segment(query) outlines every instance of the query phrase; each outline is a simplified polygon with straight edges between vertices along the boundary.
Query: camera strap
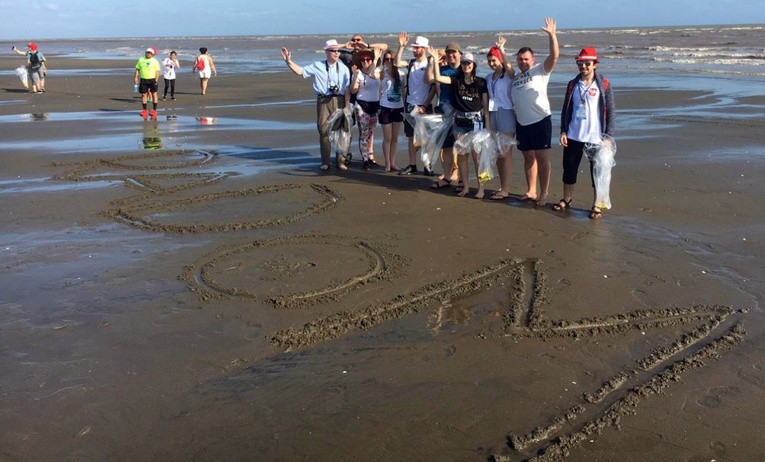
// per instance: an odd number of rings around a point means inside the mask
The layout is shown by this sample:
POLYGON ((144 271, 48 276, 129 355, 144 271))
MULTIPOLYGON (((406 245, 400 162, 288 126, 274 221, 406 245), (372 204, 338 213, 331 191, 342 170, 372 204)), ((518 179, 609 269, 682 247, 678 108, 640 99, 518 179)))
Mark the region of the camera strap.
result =
POLYGON ((328 95, 332 95, 331 90, 332 87, 339 87, 339 83, 340 78, 339 73, 339 62, 336 62, 334 66, 336 78, 336 82, 333 84, 330 78, 330 67, 327 60, 324 60, 324 62, 327 74, 328 95))

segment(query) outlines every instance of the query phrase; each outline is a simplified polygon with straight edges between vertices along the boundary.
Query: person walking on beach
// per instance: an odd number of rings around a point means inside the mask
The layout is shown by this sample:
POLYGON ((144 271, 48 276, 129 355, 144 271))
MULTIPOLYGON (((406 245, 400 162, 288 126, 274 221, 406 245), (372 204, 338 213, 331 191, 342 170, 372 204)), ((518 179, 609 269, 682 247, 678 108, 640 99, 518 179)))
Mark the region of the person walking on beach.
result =
POLYGON ((378 114, 380 107, 380 71, 376 66, 379 57, 373 50, 365 50, 360 52, 360 67, 354 67, 350 90, 352 94, 356 94, 357 98, 355 105, 359 131, 359 148, 362 159, 362 169, 369 170, 377 165, 373 156, 374 136, 374 130, 378 122, 378 114))
POLYGON ((15 53, 22 56, 26 56, 27 60, 26 66, 28 75, 28 79, 31 84, 31 93, 45 93, 45 65, 46 59, 42 53, 38 50, 38 45, 33 42, 29 42, 27 45, 27 51, 25 52, 18 50, 14 45, 12 49, 15 53))
MULTIPOLYGON (((608 79, 596 72, 599 61, 595 47, 582 48, 575 60, 580 74, 568 82, 561 112, 561 123, 560 144, 564 147, 563 156, 563 198, 551 207, 557 211, 562 211, 570 208, 579 167, 584 149, 585 143, 599 144, 603 143, 601 134, 613 135, 614 129, 615 105, 612 90, 608 79)), ((602 218, 602 211, 595 204, 595 181, 593 175, 593 163, 591 159, 590 164, 593 192, 593 204, 589 216, 592 220, 602 218)))
POLYGON ((391 50, 387 50, 383 53, 382 66, 382 79, 380 91, 380 111, 378 119, 383 131, 383 139, 382 148, 386 167, 385 172, 400 171, 396 164, 396 155, 404 108, 402 94, 403 87, 402 78, 402 73, 396 65, 394 54, 391 50))
POLYGON ((511 97, 517 120, 516 131, 518 146, 524 156, 524 165, 527 184, 527 193, 520 199, 534 201, 537 206, 545 205, 548 194, 551 171, 551 167, 548 155, 551 146, 552 127, 550 106, 547 91, 548 82, 559 56, 556 22, 548 16, 542 29, 549 35, 549 54, 543 63, 537 63, 532 49, 526 46, 519 50, 516 58, 520 73, 516 74, 512 84, 511 97), (537 180, 541 190, 537 192, 537 180))
MULTIPOLYGON (((459 73, 461 63, 462 51, 460 45, 454 41, 446 45, 443 57, 439 49, 433 60, 439 64, 428 67, 428 80, 432 83, 437 82, 435 74, 437 67, 441 76, 453 78, 459 73), (443 59, 444 65, 441 65, 443 59)), ((442 163, 443 171, 442 178, 430 185, 433 190, 447 187, 451 184, 452 176, 456 171, 456 166, 454 154, 454 144, 455 140, 452 128, 447 135, 442 146, 442 163)), ((443 114, 444 118, 451 118, 454 113, 454 93, 452 84, 439 83, 439 103, 435 112, 443 114)))
POLYGON ((192 70, 193 74, 196 70, 199 74, 201 95, 206 95, 209 79, 213 76, 217 76, 217 71, 212 56, 208 54, 208 50, 205 46, 198 49, 200 53, 196 58, 192 70))
POLYGON ((163 68, 164 90, 162 100, 166 102, 168 89, 170 89, 171 100, 175 100, 174 94, 175 90, 176 70, 181 68, 178 60, 176 51, 171 51, 168 57, 163 60, 163 68))
MULTIPOLYGON (((488 109, 488 91, 485 79, 476 75, 477 64, 472 53, 465 53, 461 58, 460 69, 454 77, 441 75, 438 60, 438 51, 431 46, 430 50, 435 66, 436 80, 440 83, 450 85, 454 98, 454 135, 457 140, 468 133, 482 130, 487 119, 490 123, 490 115, 488 109)), ((469 193, 469 161, 467 155, 458 155, 458 168, 460 180, 463 186, 458 194, 461 198, 469 193)), ((474 197, 481 200, 484 196, 484 190, 481 181, 474 197)), ((474 150, 471 154, 476 171, 476 177, 478 177, 478 157, 474 150)))
MULTIPOLYGON (((338 109, 348 110, 350 106, 350 70, 339 61, 340 47, 336 40, 327 40, 324 48, 326 59, 321 61, 317 61, 304 67, 299 66, 291 60, 291 52, 285 47, 281 47, 281 54, 285 62, 293 73, 304 78, 313 77, 313 89, 317 99, 317 126, 319 137, 322 162, 320 169, 326 171, 330 168, 331 145, 329 135, 328 121, 333 112, 338 109)), ((337 153, 336 163, 339 170, 348 170, 343 157, 337 153)))
MULTIPOLYGON (((402 31, 399 35, 399 46, 396 58, 398 68, 407 68, 405 100, 405 109, 408 114, 414 111, 420 114, 431 114, 433 111, 431 103, 435 94, 435 86, 430 84, 427 79, 427 71, 428 63, 427 52, 429 45, 429 39, 418 35, 412 45, 413 58, 408 62, 402 60, 403 50, 409 41, 409 35, 402 31)), ((408 139, 409 165, 399 172, 399 174, 409 175, 417 172, 416 158, 417 150, 414 144, 414 127, 405 120, 404 124, 405 134, 408 139)), ((427 175, 431 174, 428 168, 423 172, 427 175)))
POLYGON ((139 92, 141 95, 141 100, 142 106, 141 117, 145 119, 149 116, 147 109, 149 95, 151 96, 152 102, 151 118, 155 120, 157 116, 158 96, 157 91, 158 87, 158 83, 161 73, 160 64, 154 57, 156 54, 156 48, 150 47, 145 52, 144 57, 140 58, 135 65, 134 82, 139 85, 139 92))
MULTIPOLYGON (((516 125, 516 118, 511 97, 512 80, 515 74, 513 67, 507 60, 505 56, 505 38, 500 36, 495 44, 487 53, 487 61, 492 73, 486 76, 488 91, 490 119, 490 130, 497 136, 503 136, 508 141, 515 137, 516 125)), ((500 146, 500 154, 497 160, 497 168, 500 180, 500 188, 489 198, 493 200, 503 200, 509 196, 509 185, 512 172, 512 145, 508 144, 500 146)))

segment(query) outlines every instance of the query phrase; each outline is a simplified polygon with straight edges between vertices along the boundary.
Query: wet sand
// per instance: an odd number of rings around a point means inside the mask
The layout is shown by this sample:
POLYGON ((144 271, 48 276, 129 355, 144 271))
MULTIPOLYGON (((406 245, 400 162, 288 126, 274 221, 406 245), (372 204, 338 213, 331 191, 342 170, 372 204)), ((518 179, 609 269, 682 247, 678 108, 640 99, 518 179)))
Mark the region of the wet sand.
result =
MULTIPOLYGON (((520 153, 514 153, 513 198, 503 202, 458 198, 449 190, 431 191, 429 178, 361 171, 356 161, 348 172, 320 173, 310 82, 287 74, 222 76, 211 81, 209 95, 198 96, 196 79, 184 74, 178 80, 178 101, 161 104, 158 122, 141 122, 129 67, 124 76, 51 76, 46 95, 28 95, 11 79, 0 90, 0 117, 5 128, 0 163, 1 260, 0 349, 0 460, 538 460, 542 461, 757 460, 764 451, 765 382, 762 257, 763 211, 763 115, 722 96, 688 91, 617 89, 618 153, 611 194, 614 207, 599 221, 588 220, 589 177, 582 172, 571 212, 561 214, 518 201, 523 185, 520 153)), ((57 69, 125 67, 125 62, 61 61, 57 69)), ((560 147, 554 147, 551 205, 560 195, 560 147)), ((552 106, 559 109, 563 88, 551 86, 552 106)), ((400 142, 399 165, 405 165, 405 143, 400 142)), ((756 106, 764 101, 749 97, 744 103, 756 106)))

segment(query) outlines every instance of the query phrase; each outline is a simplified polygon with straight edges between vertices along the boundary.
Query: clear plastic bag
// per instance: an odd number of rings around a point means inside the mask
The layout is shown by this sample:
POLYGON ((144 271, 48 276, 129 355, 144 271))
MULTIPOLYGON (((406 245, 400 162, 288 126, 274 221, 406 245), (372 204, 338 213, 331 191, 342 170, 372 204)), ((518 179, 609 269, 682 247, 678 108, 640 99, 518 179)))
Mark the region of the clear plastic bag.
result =
POLYGON ((474 151, 478 157, 478 168, 477 175, 479 183, 484 183, 498 176, 496 166, 496 162, 500 155, 499 147, 497 142, 497 138, 487 129, 483 129, 475 132, 470 132, 463 135, 455 142, 454 148, 458 155, 467 155, 474 151))
POLYGON ((332 152, 338 153, 343 156, 347 153, 350 145, 351 137, 350 129, 352 125, 351 118, 352 110, 336 109, 331 115, 328 120, 329 136, 332 152))
POLYGON ((26 67, 25 66, 21 66, 17 68, 16 68, 15 72, 16 74, 20 79, 24 88, 28 88, 29 87, 28 82, 28 71, 26 67))
POLYGON ((584 151, 589 160, 593 162, 593 180, 595 184, 595 189, 596 195, 595 206, 602 209, 611 209, 610 193, 611 171, 615 163, 615 155, 617 148, 615 141, 610 135, 601 134, 601 144, 591 143, 585 143, 584 151))
POLYGON ((413 141, 414 146, 420 148, 420 157, 424 165, 429 168, 435 163, 439 155, 446 137, 453 123, 453 118, 439 114, 418 114, 416 108, 410 113, 404 115, 408 123, 413 126, 414 130, 413 141))

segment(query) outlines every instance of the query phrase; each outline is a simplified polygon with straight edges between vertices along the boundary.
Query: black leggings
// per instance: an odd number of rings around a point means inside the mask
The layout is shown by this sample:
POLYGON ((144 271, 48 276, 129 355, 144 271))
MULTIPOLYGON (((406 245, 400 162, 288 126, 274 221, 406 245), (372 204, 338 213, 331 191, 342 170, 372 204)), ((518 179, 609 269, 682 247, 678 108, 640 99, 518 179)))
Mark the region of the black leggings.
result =
POLYGON ((170 90, 171 97, 174 97, 175 85, 175 79, 164 79, 164 93, 163 97, 166 97, 168 92, 168 88, 169 86, 170 90))
MULTIPOLYGON (((563 155, 563 183, 570 185, 576 184, 579 166, 583 155, 584 147, 584 143, 568 138, 568 146, 564 148, 563 155)), ((595 188, 593 174, 593 165, 590 161, 590 174, 593 188, 595 188)))

